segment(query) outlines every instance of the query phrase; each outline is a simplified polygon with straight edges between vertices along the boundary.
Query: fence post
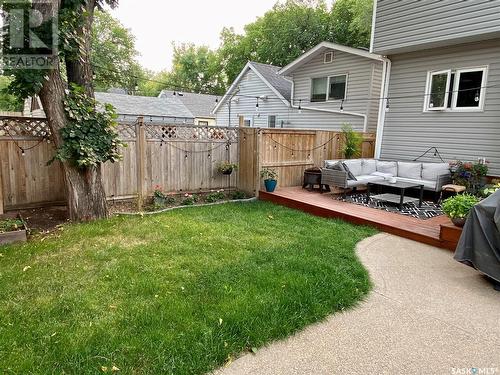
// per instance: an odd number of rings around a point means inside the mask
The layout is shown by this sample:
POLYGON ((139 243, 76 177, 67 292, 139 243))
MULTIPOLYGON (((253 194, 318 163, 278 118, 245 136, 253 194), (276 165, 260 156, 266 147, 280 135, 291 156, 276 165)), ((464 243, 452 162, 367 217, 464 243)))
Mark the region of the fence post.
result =
POLYGON ((255 151, 256 155, 255 159, 256 163, 255 169, 256 177, 255 183, 256 185, 255 194, 256 198, 259 198, 259 195, 261 183, 260 170, 261 172, 261 151, 262 135, 261 131, 262 131, 259 127, 257 130, 256 128, 255 139, 255 151))
POLYGON ((4 204, 3 189, 3 185, 2 174, 1 165, 0 167, 0 215, 4 214, 4 204))
POLYGON ((138 204, 138 208, 140 212, 143 207, 145 191, 144 186, 145 172, 146 150, 146 137, 144 125, 144 117, 138 117, 136 125, 136 146, 137 150, 136 154, 137 176, 137 184, 138 204))

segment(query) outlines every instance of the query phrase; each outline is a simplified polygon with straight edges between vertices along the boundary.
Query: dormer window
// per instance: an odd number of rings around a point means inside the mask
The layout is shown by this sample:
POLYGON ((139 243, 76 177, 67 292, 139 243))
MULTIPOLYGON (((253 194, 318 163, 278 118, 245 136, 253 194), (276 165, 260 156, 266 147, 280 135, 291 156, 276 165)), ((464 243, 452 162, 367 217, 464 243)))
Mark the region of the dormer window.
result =
POLYGON ((324 55, 324 62, 325 64, 332 63, 334 60, 334 52, 332 51, 328 52, 327 51, 324 55))

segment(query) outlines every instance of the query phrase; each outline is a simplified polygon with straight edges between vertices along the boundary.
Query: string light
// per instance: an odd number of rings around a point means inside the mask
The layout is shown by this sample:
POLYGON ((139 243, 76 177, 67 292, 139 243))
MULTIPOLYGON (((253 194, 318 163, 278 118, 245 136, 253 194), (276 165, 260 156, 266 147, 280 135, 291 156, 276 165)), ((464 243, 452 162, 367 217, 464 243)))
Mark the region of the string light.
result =
POLYGON ((302 100, 300 98, 299 102, 298 111, 299 114, 302 114, 302 109, 301 104, 302 100))
POLYGON ((344 110, 344 106, 343 108, 344 103, 344 99, 342 99, 340 106, 340 111, 343 112, 344 110))
POLYGON ((256 111, 258 114, 259 110, 259 99, 257 96, 256 101, 256 111))

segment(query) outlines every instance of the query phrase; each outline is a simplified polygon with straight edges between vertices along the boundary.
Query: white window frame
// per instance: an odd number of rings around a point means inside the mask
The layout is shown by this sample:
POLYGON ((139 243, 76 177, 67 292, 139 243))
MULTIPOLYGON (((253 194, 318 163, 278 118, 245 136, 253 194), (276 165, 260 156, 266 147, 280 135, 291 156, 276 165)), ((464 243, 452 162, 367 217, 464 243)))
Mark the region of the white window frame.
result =
POLYGON ((473 67, 434 71, 429 71, 428 73, 425 92, 424 105, 423 112, 433 112, 437 111, 446 112, 480 112, 484 111, 484 107, 486 95, 486 89, 488 77, 489 65, 484 66, 473 67), (480 101, 478 107, 457 107, 459 82, 461 73, 473 72, 482 70, 483 74, 480 93, 480 101), (448 90, 446 93, 445 107, 429 107, 430 101, 430 95, 432 75, 448 73, 448 79, 447 84, 448 90), (451 75, 454 74, 454 80, 452 90, 452 92, 449 91, 451 75), (448 107, 449 97, 450 93, 452 95, 451 102, 451 107, 448 107))
POLYGON ((459 69, 455 70, 455 81, 453 87, 453 93, 451 110, 461 112, 474 112, 483 111, 484 109, 485 95, 486 91, 488 70, 488 66, 484 66, 480 67, 468 68, 459 69), (476 72, 482 71, 483 73, 480 92, 480 99, 478 107, 457 107, 458 93, 460 78, 461 73, 476 72))
POLYGON ((452 72, 451 68, 447 70, 433 71, 428 72, 425 94, 424 105, 424 111, 443 111, 447 109, 449 98, 449 93, 450 81, 452 72), (430 104, 432 84, 432 80, 433 76, 440 75, 444 75, 442 74, 447 74, 447 79, 445 95, 444 102, 443 101, 444 106, 440 107, 431 107, 430 104))
POLYGON ((309 99, 311 103, 315 103, 336 102, 340 102, 343 100, 345 101, 347 98, 348 89, 349 75, 348 73, 341 73, 337 74, 334 74, 326 77, 324 76, 311 77, 310 82, 310 92, 309 99), (340 76, 345 76, 346 78, 345 88, 344 99, 329 99, 330 93, 330 79, 334 77, 338 77, 340 76), (312 99, 313 87, 313 80, 316 79, 324 79, 327 78, 326 99, 323 101, 313 101, 312 99))
POLYGON ((338 74, 332 75, 328 77, 327 96, 327 101, 332 102, 336 102, 344 100, 344 102, 347 98, 348 81, 349 77, 348 73, 344 73, 342 74, 338 74), (331 87, 330 83, 330 79, 334 77, 339 77, 341 76, 345 76, 345 87, 344 98, 342 99, 330 99, 330 87, 331 87))
POLYGON ((250 121, 250 125, 247 127, 253 127, 254 123, 254 119, 253 116, 243 116, 243 124, 245 124, 245 121, 250 121))
POLYGON ((271 122, 271 117, 274 117, 275 121, 274 126, 275 129, 276 127, 278 122, 277 117, 276 115, 268 115, 268 119, 267 124, 268 128, 271 128, 270 124, 271 122))
POLYGON ((334 62, 335 56, 334 51, 329 51, 331 52, 325 52, 324 55, 324 59, 323 63, 325 64, 329 64, 334 62), (328 62, 327 60, 327 56, 330 56, 330 60, 328 62))

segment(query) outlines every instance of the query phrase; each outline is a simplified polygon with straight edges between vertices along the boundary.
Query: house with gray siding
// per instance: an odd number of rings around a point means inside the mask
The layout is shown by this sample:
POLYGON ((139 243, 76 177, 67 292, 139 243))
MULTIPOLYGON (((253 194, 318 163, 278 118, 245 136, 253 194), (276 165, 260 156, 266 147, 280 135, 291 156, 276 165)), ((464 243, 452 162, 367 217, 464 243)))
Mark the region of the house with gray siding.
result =
POLYGON ((217 124, 221 126, 244 126, 339 130, 345 122, 351 124, 357 131, 376 131, 379 108, 384 58, 364 50, 352 48, 328 42, 323 42, 283 68, 270 65, 249 62, 245 67, 214 110, 217 117, 217 124), (371 101, 372 94, 375 98, 371 101))
POLYGON ((384 74, 383 109, 380 113, 378 121, 376 156, 385 159, 413 160, 427 151, 432 150, 422 159, 439 160, 439 155, 446 160, 476 161, 483 158, 489 161, 490 175, 500 177, 500 1, 480 0, 469 1, 457 0, 435 0, 419 1, 377 0, 375 4, 373 17, 371 51, 387 57, 390 62, 384 74))

